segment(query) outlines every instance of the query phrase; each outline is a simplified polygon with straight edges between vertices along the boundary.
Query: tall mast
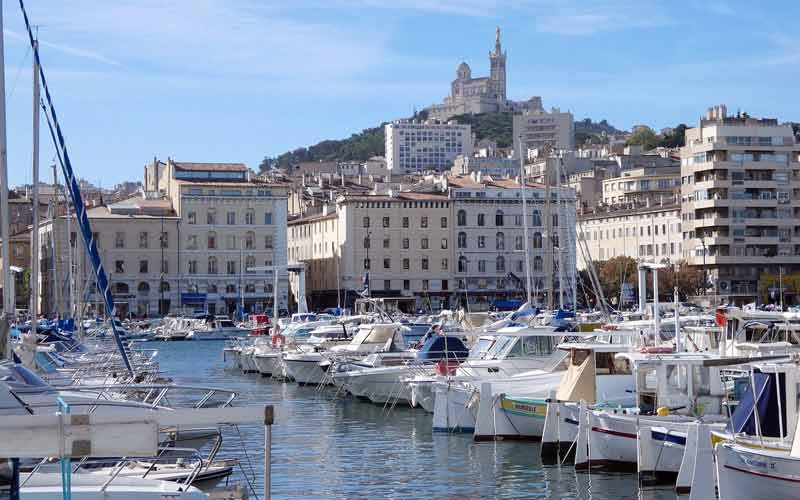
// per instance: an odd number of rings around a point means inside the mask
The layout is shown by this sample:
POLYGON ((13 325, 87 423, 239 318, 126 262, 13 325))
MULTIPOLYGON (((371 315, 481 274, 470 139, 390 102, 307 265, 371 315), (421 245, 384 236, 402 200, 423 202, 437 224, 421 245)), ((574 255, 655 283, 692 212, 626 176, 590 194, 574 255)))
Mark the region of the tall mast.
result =
POLYGON ((528 226, 528 215, 527 206, 526 179, 524 165, 524 158, 522 154, 522 135, 519 136, 520 149, 519 153, 520 157, 520 179, 522 200, 523 224, 523 229, 525 260, 526 292, 528 305, 533 306, 530 267, 529 241, 528 226))
MULTIPOLYGON (((8 181, 7 157, 6 114, 6 103, 4 58, 4 46, 2 29, 3 25, 2 12, 2 1, 0 0, 0 221, 0 239, 2 239, 2 249, 0 253, 2 259, 3 311, 6 322, 10 319, 14 312, 14 300, 10 292, 13 286, 10 268, 10 245, 9 238, 10 234, 9 223, 10 216, 8 198, 9 200, 8 181)), ((10 355, 10 350, 6 350, 7 355, 10 355)))
POLYGON ((52 164, 53 174, 53 201, 54 205, 52 232, 52 241, 53 281, 53 292, 54 312, 58 315, 61 309, 60 289, 58 271, 58 233, 57 222, 59 218, 59 208, 58 187, 59 189, 57 170, 57 164, 52 164))
POLYGON ((549 151, 546 151, 544 162, 545 200, 544 210, 545 226, 545 242, 543 246, 545 250, 544 261, 545 285, 545 290, 547 294, 547 309, 552 310, 554 305, 553 282, 553 250, 552 227, 551 202, 551 194, 549 160, 549 151))
POLYGON ((558 278, 559 287, 558 291, 559 309, 564 310, 564 295, 563 290, 564 286, 563 277, 564 279, 563 266, 563 254, 562 250, 564 244, 563 237, 563 233, 562 229, 564 224, 564 220, 561 216, 563 212, 561 205, 561 172, 560 168, 561 158, 559 157, 556 162, 555 168, 556 178, 556 216, 558 221, 557 232, 559 246, 559 250, 557 254, 558 278))
MULTIPOLYGON (((39 107, 40 93, 38 62, 38 58, 34 56, 33 61, 33 148, 32 171, 33 186, 32 201, 33 224, 31 234, 31 268, 30 289, 31 295, 29 309, 31 316, 31 331, 36 333, 37 329, 39 290, 39 196, 38 188, 39 184, 39 128, 40 122, 39 107)), ((34 43, 34 53, 38 53, 38 39, 34 43)))

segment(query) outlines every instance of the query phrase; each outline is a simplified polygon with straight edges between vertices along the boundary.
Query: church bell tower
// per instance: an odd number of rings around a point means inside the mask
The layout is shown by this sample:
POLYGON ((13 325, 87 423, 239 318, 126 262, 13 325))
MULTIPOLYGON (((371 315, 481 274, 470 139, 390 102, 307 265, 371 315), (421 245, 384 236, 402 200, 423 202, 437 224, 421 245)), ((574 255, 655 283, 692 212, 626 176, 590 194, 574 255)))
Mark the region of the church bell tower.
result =
POLYGON ((504 102, 506 99, 506 53, 502 50, 500 38, 500 27, 496 28, 496 38, 494 51, 489 53, 490 61, 490 80, 494 88, 494 92, 499 100, 504 102))

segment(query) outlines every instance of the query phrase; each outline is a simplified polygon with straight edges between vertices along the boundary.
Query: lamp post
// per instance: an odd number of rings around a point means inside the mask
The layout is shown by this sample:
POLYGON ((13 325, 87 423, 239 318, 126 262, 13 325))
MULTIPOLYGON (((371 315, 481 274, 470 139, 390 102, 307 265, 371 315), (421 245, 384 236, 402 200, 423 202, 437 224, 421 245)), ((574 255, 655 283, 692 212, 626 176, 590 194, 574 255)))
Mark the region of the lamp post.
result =
POLYGON ((366 260, 368 264, 365 275, 366 279, 365 280, 365 284, 367 292, 367 297, 371 297, 371 285, 369 277, 369 273, 371 269, 371 263, 369 255, 369 251, 371 246, 371 231, 367 230, 367 245, 365 245, 366 253, 366 260))
POLYGON ((707 297, 708 276, 706 259, 707 251, 707 247, 705 241, 705 237, 701 237, 700 240, 703 250, 703 278, 704 276, 703 285, 703 295, 707 297))

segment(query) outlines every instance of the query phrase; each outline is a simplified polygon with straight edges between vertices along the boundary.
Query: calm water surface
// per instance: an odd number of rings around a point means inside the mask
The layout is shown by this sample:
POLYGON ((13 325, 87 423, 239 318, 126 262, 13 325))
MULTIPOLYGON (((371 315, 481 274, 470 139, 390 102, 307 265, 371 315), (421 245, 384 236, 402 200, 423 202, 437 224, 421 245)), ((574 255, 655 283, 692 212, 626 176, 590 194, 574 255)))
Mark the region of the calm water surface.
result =
MULTIPOLYGON (((570 467, 542 467, 536 443, 475 443, 470 435, 431 433, 431 416, 419 409, 396 408, 387 414, 383 407, 336 395, 334 390, 298 386, 292 383, 283 383, 225 368, 222 358, 223 342, 177 342, 147 345, 158 348, 161 369, 179 384, 221 387, 239 392, 238 404, 273 404, 283 416, 273 428, 273 498, 506 498, 608 500, 643 499, 649 500, 676 499, 671 489, 638 492, 635 475, 606 475, 577 473, 570 467)), ((263 426, 241 426, 239 431, 226 431, 221 457, 237 457, 255 468, 255 483, 259 496, 263 490, 263 426)), ((245 476, 239 471, 234 479, 243 482, 245 476)))

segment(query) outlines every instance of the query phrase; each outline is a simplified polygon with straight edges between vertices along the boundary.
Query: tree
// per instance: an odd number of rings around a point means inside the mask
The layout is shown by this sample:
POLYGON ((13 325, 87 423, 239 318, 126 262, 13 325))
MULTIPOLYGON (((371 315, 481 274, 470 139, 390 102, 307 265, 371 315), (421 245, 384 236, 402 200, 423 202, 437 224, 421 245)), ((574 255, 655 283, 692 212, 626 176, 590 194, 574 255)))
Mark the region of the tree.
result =
POLYGON ((683 147, 685 144, 685 132, 688 127, 682 123, 675 127, 671 133, 665 134, 659 136, 658 146, 663 147, 672 148, 683 147))
POLYGON ((619 304, 622 283, 630 283, 635 292, 637 288, 636 284, 637 270, 638 266, 636 260, 630 257, 624 256, 618 256, 605 261, 599 264, 598 271, 598 277, 605 296, 607 301, 612 304, 619 304))
POLYGON ((684 261, 680 261, 676 266, 670 266, 659 271, 659 293, 660 299, 667 301, 672 300, 675 285, 677 284, 680 300, 685 300, 691 296, 698 295, 703 287, 703 270, 691 265, 684 261))
POLYGON ((651 150, 658 146, 660 138, 653 130, 648 127, 643 127, 636 130, 629 138, 626 142, 626 146, 637 145, 641 146, 645 150, 651 150))

